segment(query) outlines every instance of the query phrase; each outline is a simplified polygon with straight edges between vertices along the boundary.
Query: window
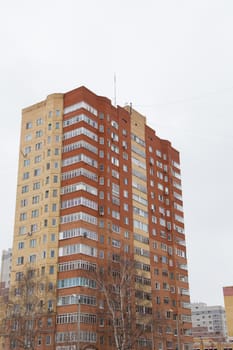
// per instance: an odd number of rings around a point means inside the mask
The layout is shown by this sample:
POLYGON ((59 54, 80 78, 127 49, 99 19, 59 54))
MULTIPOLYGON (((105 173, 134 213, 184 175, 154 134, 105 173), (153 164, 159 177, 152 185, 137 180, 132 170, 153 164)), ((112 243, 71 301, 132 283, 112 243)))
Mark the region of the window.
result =
POLYGON ((111 159, 112 164, 116 166, 119 166, 119 160, 117 158, 113 157, 111 159))
POLYGON ((128 166, 124 164, 123 165, 123 170, 124 172, 128 172, 128 166))
POLYGON ((82 140, 69 144, 65 145, 63 148, 63 153, 65 153, 74 150, 82 148, 84 148, 95 154, 98 154, 98 148, 88 142, 83 140, 82 140))
POLYGON ((104 125, 100 124, 102 125, 99 125, 99 132, 102 132, 103 134, 104 130, 104 125))
POLYGON ((36 239, 31 239, 30 242, 30 248, 32 248, 36 247, 36 239))
POLYGON ((38 126, 43 124, 43 119, 42 118, 38 118, 36 121, 36 125, 38 126))
POLYGON ((24 247, 24 242, 19 242, 18 245, 18 249, 23 249, 24 247))
POLYGON ((32 198, 32 204, 40 203, 39 202, 40 196, 38 195, 34 196, 32 198))
POLYGON ((102 145, 104 144, 104 139, 105 138, 101 137, 99 139, 99 144, 103 144, 102 145))
POLYGON ((151 219, 152 223, 156 224, 157 222, 157 220, 156 216, 152 215, 151 219))
POLYGON ((27 206, 28 202, 28 200, 27 199, 23 199, 22 201, 21 199, 21 207, 23 207, 27 206))
POLYGON ((27 146, 27 148, 26 146, 23 153, 25 154, 23 154, 24 156, 24 157, 31 152, 31 146, 27 146))
POLYGON ((20 265, 24 263, 24 257, 22 256, 20 257, 18 257, 17 260, 17 265, 20 265))
POLYGON ((30 159, 25 159, 24 162, 24 167, 26 167, 30 165, 30 159))
POLYGON ((32 224, 30 228, 31 229, 31 233, 38 231, 38 224, 32 224))
MULTIPOLYGON (((79 135, 85 135, 92 140, 96 141, 96 142, 98 141, 98 137, 97 134, 92 132, 88 129, 84 127, 80 127, 64 133, 63 136, 65 140, 68 139, 72 138, 79 135)), ((59 136, 58 134, 57 136, 59 136)))
POLYGON ((52 326, 52 319, 50 316, 47 320, 47 326, 50 327, 52 326))
POLYGON ((120 213, 118 211, 112 210, 112 217, 118 220, 120 220, 120 213))
POLYGON ((41 162, 42 157, 40 156, 42 155, 39 155, 34 158, 34 163, 38 163, 41 162))
POLYGON ((34 218, 39 216, 39 210, 37 209, 35 210, 33 210, 31 214, 31 217, 34 218))
POLYGON ((29 191, 29 187, 30 186, 26 185, 22 187, 22 193, 25 193, 29 191))
POLYGON ((27 213, 23 212, 25 213, 21 213, 20 216, 20 221, 23 221, 27 219, 27 213))
POLYGON ((129 218, 128 217, 124 217, 124 224, 129 225, 129 218))
POLYGON ((128 211, 128 204, 126 203, 125 202, 123 206, 125 211, 128 211))
POLYGON ((21 281, 22 280, 24 275, 23 276, 23 272, 17 272, 16 275, 16 281, 21 281))
POLYGON ((104 228, 104 220, 99 220, 99 227, 104 228))
POLYGON ((49 282, 48 287, 49 292, 50 291, 53 290, 54 286, 52 282, 49 282))
POLYGON ((29 256, 29 262, 32 263, 36 262, 36 256, 37 255, 33 254, 29 256))
POLYGON ((96 288, 96 282, 95 280, 84 277, 75 277, 71 278, 67 278, 62 280, 58 280, 58 287, 59 289, 73 287, 80 286, 84 286, 90 288, 96 288))
POLYGON ((32 122, 27 122, 26 125, 26 129, 31 129, 32 127, 32 122))
POLYGON ((21 226, 20 228, 19 226, 19 235, 25 234, 26 232, 26 227, 25 226, 21 226))
POLYGON ((35 150, 39 150, 42 149, 42 142, 38 142, 40 143, 36 143, 35 146, 35 150))
POLYGON ((49 267, 49 274, 52 275, 54 274, 54 266, 52 265, 50 266, 49 267))
POLYGON ((104 185, 104 177, 100 177, 99 179, 99 183, 100 185, 104 185))
POLYGON ((39 347, 42 343, 42 337, 40 336, 38 336, 37 340, 37 344, 39 347))
POLYGON ((103 120, 104 118, 104 113, 103 112, 99 112, 99 119, 103 120))
POLYGON ((127 130, 126 129, 122 129, 122 135, 127 136, 127 130))
POLYGON ((51 343, 51 336, 50 335, 46 335, 46 345, 50 345, 51 343))
POLYGON ((113 247, 120 248, 121 244, 119 240, 113 239, 112 240, 112 245, 113 247))
POLYGON ((38 130, 37 132, 36 130, 36 138, 41 137, 43 134, 42 130, 38 130))
POLYGON ((41 174, 41 170, 39 167, 38 169, 34 169, 34 176, 39 176, 41 174))
POLYGON ((23 172, 23 180, 28 179, 29 179, 30 172, 29 174, 29 172, 25 172, 24 174, 23 172))

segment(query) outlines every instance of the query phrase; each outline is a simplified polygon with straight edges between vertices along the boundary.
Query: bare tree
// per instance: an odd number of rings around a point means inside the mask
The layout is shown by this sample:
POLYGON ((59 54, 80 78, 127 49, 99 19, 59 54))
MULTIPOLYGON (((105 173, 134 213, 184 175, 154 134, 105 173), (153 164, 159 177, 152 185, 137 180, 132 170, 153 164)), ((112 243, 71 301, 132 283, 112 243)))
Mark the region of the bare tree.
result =
MULTIPOLYGON (((137 298, 139 292, 136 287, 139 276, 135 266, 135 262, 127 259, 121 259, 120 261, 116 262, 109 261, 104 267, 98 267, 94 274, 97 286, 100 294, 100 298, 104 300, 105 306, 103 316, 107 325, 106 329, 108 336, 112 336, 112 345, 118 350, 136 349, 141 341, 146 341, 150 348, 152 343, 151 336, 152 310, 151 301, 146 298, 142 301, 137 298)), ((139 278, 143 278, 142 273, 139 278)))
POLYGON ((155 349, 161 348, 166 350, 167 346, 167 342, 172 342, 173 344, 174 337, 173 332, 174 334, 174 323, 171 312, 165 308, 160 306, 161 305, 156 305, 153 310, 153 320, 152 324, 153 334, 153 345, 155 349))
POLYGON ((55 316, 52 309, 48 307, 47 301, 54 298, 54 286, 44 278, 38 278, 36 274, 36 270, 28 269, 24 272, 20 272, 16 274, 17 278, 15 285, 11 287, 8 303, 5 306, 5 317, 3 317, 1 324, 1 335, 5 340, 5 344, 7 348, 21 348, 34 350, 38 345, 42 344, 42 334, 47 334, 49 327, 48 321, 51 325, 54 321, 55 316))

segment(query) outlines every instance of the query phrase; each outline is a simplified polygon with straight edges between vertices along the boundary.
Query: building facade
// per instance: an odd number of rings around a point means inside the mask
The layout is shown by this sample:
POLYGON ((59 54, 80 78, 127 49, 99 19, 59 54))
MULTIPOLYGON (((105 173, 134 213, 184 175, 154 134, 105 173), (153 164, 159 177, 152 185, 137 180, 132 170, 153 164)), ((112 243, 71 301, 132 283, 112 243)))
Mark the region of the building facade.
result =
POLYGON ((197 338, 207 339, 211 339, 213 341, 222 342, 227 340, 227 334, 226 319, 225 310, 221 305, 213 306, 209 306, 204 303, 192 303, 191 306, 192 314, 193 336, 197 338))
POLYGON ((232 341, 233 341, 233 286, 225 286, 227 287, 223 287, 224 302, 226 315, 226 321, 229 339, 232 341))
POLYGON ((41 290, 40 303, 51 314, 45 317, 46 333, 36 335, 36 348, 63 350, 81 349, 85 347, 100 349, 114 349, 115 338, 110 331, 111 324, 103 291, 96 284, 93 272, 98 267, 103 269, 111 263, 116 265, 123 258, 135 262, 134 287, 130 293, 134 320, 147 316, 151 318, 149 335, 141 334, 132 347, 136 349, 147 347, 162 349, 174 349, 182 345, 184 350, 191 348, 191 317, 183 210, 179 153, 169 141, 160 139, 152 128, 147 125, 146 118, 130 107, 114 107, 108 98, 96 95, 83 86, 67 93, 49 95, 47 99, 23 110, 20 146, 11 282, 12 286, 21 279, 26 270, 38 280, 46 278, 49 287, 45 294, 41 290))

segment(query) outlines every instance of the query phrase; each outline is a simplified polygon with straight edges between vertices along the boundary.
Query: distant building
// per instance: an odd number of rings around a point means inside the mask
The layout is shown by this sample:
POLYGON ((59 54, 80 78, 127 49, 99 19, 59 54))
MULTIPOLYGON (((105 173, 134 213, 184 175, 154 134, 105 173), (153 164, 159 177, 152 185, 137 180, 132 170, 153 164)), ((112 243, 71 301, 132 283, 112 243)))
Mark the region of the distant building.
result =
POLYGON ((2 254, 1 265, 1 271, 0 282, 5 283, 5 288, 9 287, 10 283, 11 270, 12 262, 12 249, 10 248, 7 250, 3 250, 2 254))
MULTIPOLYGON (((8 250, 3 250, 2 254, 1 263, 0 285, 0 321, 1 323, 4 319, 6 314, 6 306, 8 302, 9 298, 10 276, 11 278, 12 257, 12 249, 9 248, 8 250)), ((5 342, 4 337, 1 336, 1 333, 0 335, 0 350, 4 349, 5 347, 5 342)))
POLYGON ((193 326, 192 330, 194 338, 206 339, 208 339, 217 342, 221 342, 227 340, 227 331, 226 324, 225 311, 223 307, 219 305, 215 306, 208 306, 204 303, 191 303, 192 319, 192 324, 193 326))
POLYGON ((228 287, 223 287, 224 300, 226 316, 226 321, 228 332, 229 339, 233 341, 233 286, 226 286, 228 287))

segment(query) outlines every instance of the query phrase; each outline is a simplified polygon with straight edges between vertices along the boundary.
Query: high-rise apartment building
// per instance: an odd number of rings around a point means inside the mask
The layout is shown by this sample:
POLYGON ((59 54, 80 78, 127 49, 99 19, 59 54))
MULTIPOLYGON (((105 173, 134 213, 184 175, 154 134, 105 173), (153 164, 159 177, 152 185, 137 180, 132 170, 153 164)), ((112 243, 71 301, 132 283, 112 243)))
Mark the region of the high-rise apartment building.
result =
MULTIPOLYGON (((117 265, 122 258, 135 262, 134 287, 129 293, 133 304, 134 321, 145 315, 151 317, 150 332, 140 334, 132 348, 174 349, 181 346, 185 350, 191 348, 191 317, 182 198, 179 152, 174 149, 169 141, 160 139, 152 128, 147 125, 146 118, 130 107, 123 108, 113 106, 108 98, 98 96, 83 86, 67 93, 49 95, 47 99, 23 110, 20 147, 12 268, 12 286, 28 269, 38 281, 46 277, 49 286, 45 294, 41 291, 40 304, 51 313, 47 321, 46 333, 36 335, 36 348, 66 350, 89 348, 102 349, 113 349, 115 340, 110 330, 111 324, 103 291, 99 289, 95 281, 94 272, 98 266, 103 269, 111 263, 117 265)), ((128 305, 124 312, 131 310, 128 305)))

